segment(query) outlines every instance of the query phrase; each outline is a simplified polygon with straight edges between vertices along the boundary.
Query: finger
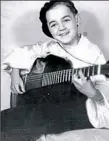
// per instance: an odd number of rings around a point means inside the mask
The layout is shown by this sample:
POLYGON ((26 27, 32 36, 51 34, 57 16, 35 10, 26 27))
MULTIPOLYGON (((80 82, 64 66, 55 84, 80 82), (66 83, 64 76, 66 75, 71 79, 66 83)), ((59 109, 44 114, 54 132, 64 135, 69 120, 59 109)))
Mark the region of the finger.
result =
POLYGON ((18 93, 14 87, 12 87, 11 90, 12 94, 18 94, 18 93))
POLYGON ((81 79, 86 79, 84 75, 81 70, 79 70, 78 75, 79 75, 81 79))
POLYGON ((78 83, 74 82, 74 84, 77 89, 78 90, 82 93, 84 93, 83 89, 81 87, 78 83))
POLYGON ((74 84, 75 85, 80 88, 81 86, 81 82, 75 79, 73 82, 74 84))
POLYGON ((17 85, 16 84, 14 88, 16 92, 16 93, 21 94, 22 94, 22 90, 21 92, 20 88, 18 84, 17 85))
POLYGON ((78 78, 78 75, 74 75, 73 80, 75 82, 80 85, 81 85, 85 82, 84 81, 82 81, 86 79, 78 78))
POLYGON ((101 83, 106 81, 106 77, 103 75, 96 75, 94 78, 96 82, 101 83))
POLYGON ((20 89, 24 94, 25 90, 24 83, 22 82, 20 86, 20 89))

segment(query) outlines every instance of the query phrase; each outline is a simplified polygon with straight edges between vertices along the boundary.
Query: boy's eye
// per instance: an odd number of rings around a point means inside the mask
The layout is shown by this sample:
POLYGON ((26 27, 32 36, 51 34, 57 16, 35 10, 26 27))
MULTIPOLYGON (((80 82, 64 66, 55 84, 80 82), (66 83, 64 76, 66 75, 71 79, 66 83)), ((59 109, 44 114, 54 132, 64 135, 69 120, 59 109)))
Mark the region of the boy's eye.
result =
POLYGON ((70 21, 70 19, 64 19, 64 22, 66 22, 70 21))
POLYGON ((57 24, 53 24, 53 25, 50 26, 52 27, 57 26, 55 25, 57 24))
POLYGON ((55 23, 53 24, 51 24, 50 27, 54 27, 58 24, 55 23))

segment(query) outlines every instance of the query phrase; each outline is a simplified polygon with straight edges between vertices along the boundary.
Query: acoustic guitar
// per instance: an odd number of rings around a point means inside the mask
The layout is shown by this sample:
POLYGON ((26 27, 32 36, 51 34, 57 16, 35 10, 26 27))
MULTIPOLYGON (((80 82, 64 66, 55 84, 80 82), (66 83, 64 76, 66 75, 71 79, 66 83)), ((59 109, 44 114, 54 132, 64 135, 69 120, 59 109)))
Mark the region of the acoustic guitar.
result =
POLYGON ((43 73, 37 73, 33 72, 35 65, 36 62, 34 63, 33 68, 29 74, 23 77, 25 84, 26 90, 29 91, 27 90, 38 88, 61 83, 72 83, 72 76, 75 74, 79 74, 77 73, 81 70, 85 77, 88 77, 93 76, 99 74, 103 74, 107 76, 108 78, 109 74, 109 64, 107 63, 108 64, 99 65, 95 65, 87 67, 79 68, 76 69, 72 68, 71 62, 67 62, 65 59, 52 55, 50 55, 45 58, 41 60, 46 63, 46 66, 43 73))

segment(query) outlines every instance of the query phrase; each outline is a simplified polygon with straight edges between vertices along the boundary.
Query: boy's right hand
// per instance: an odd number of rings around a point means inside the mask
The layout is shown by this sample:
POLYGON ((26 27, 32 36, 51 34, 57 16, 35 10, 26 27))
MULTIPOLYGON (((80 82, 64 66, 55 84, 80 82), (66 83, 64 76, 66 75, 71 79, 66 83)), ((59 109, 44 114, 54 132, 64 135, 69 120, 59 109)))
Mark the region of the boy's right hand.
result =
POLYGON ((25 92, 24 84, 22 79, 20 75, 19 74, 19 70, 17 69, 13 69, 11 75, 11 92, 15 94, 21 94, 25 92))

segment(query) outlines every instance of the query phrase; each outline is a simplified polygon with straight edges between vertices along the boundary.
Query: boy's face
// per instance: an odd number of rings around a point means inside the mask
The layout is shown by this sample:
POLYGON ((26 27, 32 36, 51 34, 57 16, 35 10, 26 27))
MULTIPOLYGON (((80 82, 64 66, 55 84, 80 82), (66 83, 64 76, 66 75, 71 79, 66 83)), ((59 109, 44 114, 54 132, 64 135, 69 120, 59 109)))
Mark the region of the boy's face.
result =
POLYGON ((66 6, 62 4, 58 4, 60 5, 57 5, 48 11, 47 11, 46 15, 47 23, 49 30, 54 39, 58 40, 59 41, 63 44, 72 44, 72 43, 76 37, 77 33, 77 26, 76 19, 70 9, 66 6))

